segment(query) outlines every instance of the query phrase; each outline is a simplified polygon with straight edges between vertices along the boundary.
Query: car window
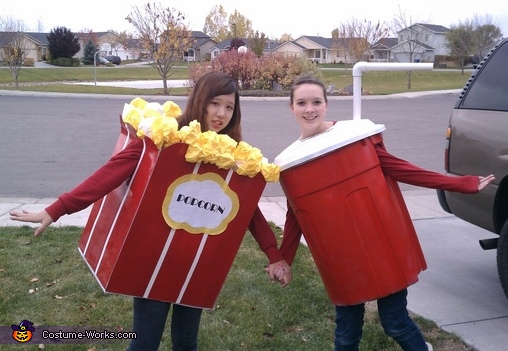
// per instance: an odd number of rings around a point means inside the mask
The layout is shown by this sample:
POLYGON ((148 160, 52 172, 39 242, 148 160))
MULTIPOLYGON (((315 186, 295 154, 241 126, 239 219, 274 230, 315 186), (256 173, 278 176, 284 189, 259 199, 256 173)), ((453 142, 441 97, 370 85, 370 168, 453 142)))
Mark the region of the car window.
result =
POLYGON ((460 108, 475 109, 503 111, 508 111, 508 99, 506 94, 508 90, 508 41, 505 41, 492 55, 480 70, 477 77, 473 81, 469 90, 463 99, 460 108))

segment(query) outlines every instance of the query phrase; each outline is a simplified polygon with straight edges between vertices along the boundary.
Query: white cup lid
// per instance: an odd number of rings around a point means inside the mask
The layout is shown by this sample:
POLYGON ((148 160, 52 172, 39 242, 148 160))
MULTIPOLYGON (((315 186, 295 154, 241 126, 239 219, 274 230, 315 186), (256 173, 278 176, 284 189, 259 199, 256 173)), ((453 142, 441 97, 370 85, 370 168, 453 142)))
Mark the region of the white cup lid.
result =
POLYGON ((311 137, 296 141, 289 146, 275 158, 274 163, 279 166, 281 171, 306 162, 357 141, 379 133, 385 130, 385 126, 381 124, 376 124, 367 119, 352 119, 354 120, 337 121, 331 128, 324 132, 311 137))

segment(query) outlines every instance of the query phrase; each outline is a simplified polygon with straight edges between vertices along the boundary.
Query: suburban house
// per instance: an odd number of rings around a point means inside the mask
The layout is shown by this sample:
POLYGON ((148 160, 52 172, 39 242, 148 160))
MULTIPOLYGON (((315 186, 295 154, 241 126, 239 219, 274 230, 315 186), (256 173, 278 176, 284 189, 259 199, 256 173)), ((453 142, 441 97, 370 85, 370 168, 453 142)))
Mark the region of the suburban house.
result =
POLYGON ((449 50, 447 47, 447 33, 451 30, 440 25, 417 23, 398 32, 396 38, 385 38, 381 39, 372 45, 370 57, 372 61, 385 62, 430 62, 435 63, 437 55, 443 57, 449 55, 449 50))
MULTIPOLYGON (((340 56, 336 46, 334 44, 334 40, 331 38, 326 38, 318 36, 301 36, 293 41, 295 43, 304 48, 304 49, 301 53, 303 56, 314 62, 319 63, 324 63, 343 62, 346 60, 340 56)), ((278 49, 275 51, 279 51, 278 49)))
MULTIPOLYGON (((81 50, 73 56, 79 58, 83 57, 83 49, 90 38, 98 44, 101 56, 113 55, 118 56, 123 60, 130 59, 137 59, 144 51, 139 45, 138 39, 130 39, 126 49, 120 37, 116 34, 112 32, 94 32, 90 33, 74 33, 78 38, 81 50)), ((24 37, 27 54, 27 58, 31 58, 35 62, 45 61, 49 43, 47 37, 50 33, 30 32, 19 33, 17 32, 0 32, 0 50, 10 44, 16 36, 21 35, 24 37)), ((207 35, 200 31, 192 31, 193 43, 190 49, 184 53, 182 59, 188 61, 201 61, 209 59, 211 49, 216 43, 207 35)))
POLYGON ((76 33, 76 35, 79 39, 81 50, 73 56, 79 58, 83 57, 83 50, 86 44, 90 39, 97 44, 99 51, 100 51, 98 55, 103 56, 107 56, 111 55, 115 56, 119 56, 121 60, 138 59, 144 54, 149 54, 141 47, 138 39, 130 38, 123 38, 119 35, 113 32, 92 32, 90 33, 76 33))
POLYGON ((209 60, 211 57, 212 48, 217 44, 211 37, 204 33, 200 31, 192 31, 192 37, 194 40, 192 46, 189 50, 184 53, 183 60, 186 61, 202 61, 209 60))
MULTIPOLYGON (((368 53, 366 53, 365 60, 380 62, 430 62, 439 63, 450 53, 446 45, 449 29, 440 25, 417 23, 398 32, 395 38, 382 38, 372 45, 368 53)), ((304 35, 294 40, 279 44, 268 39, 264 49, 264 53, 276 52, 291 55, 300 55, 316 63, 337 63, 341 62, 354 64, 356 59, 348 56, 346 48, 353 44, 348 41, 357 40, 353 38, 342 38, 338 39, 304 35)), ((99 32, 97 33, 79 33, 75 34, 80 39, 81 50, 74 56, 78 58, 83 56, 83 49, 87 41, 91 38, 99 45, 102 56, 112 55, 119 56, 122 60, 131 59, 138 59, 143 52, 137 39, 131 39, 126 48, 124 43, 118 35, 112 32, 99 32)), ((203 61, 212 59, 230 49, 232 37, 218 43, 202 31, 192 31, 193 44, 183 55, 182 60, 189 61, 203 61)), ((48 43, 47 37, 48 33, 35 33, 31 32, 23 33, 0 32, 0 49, 12 41, 13 35, 24 35, 27 43, 28 57, 38 61, 44 61, 48 43)), ((249 38, 243 38, 244 43, 249 47, 249 38)))
MULTIPOLYGON (((80 40, 81 50, 74 56, 79 58, 83 56, 83 51, 84 46, 89 39, 91 35, 95 36, 101 51, 100 55, 102 56, 113 55, 118 56, 123 60, 134 59, 138 59, 141 54, 146 51, 139 46, 139 40, 135 39, 130 39, 126 48, 119 35, 112 32, 99 32, 95 33, 77 33, 76 35, 80 40)), ((183 55, 182 60, 187 61, 201 61, 206 59, 210 49, 215 43, 208 35, 200 31, 192 31, 193 44, 183 55)))
POLYGON ((79 58, 83 57, 84 53, 83 51, 88 41, 91 40, 97 44, 99 52, 98 55, 103 56, 113 55, 118 56, 123 60, 135 58, 135 53, 125 49, 120 36, 114 33, 110 32, 95 32, 85 33, 74 33, 78 37, 79 43, 81 48, 79 52, 74 55, 75 58, 79 58))
POLYGON ((318 36, 308 36, 304 35, 295 40, 283 43, 275 48, 274 51, 280 53, 296 55, 301 55, 310 60, 317 63, 354 63, 352 58, 348 56, 346 48, 351 44, 351 42, 358 39, 352 38, 326 38, 318 36))
POLYGON ((398 38, 381 38, 375 43, 371 46, 370 50, 371 54, 368 61, 375 62, 391 62, 391 49, 398 44, 398 38))
POLYGON ((43 33, 17 32, 0 32, 0 50, 2 50, 15 40, 16 37, 21 36, 23 41, 22 45, 25 49, 26 54, 26 58, 32 59, 36 62, 43 61, 47 52, 47 48, 48 42, 46 36, 47 35, 43 33))

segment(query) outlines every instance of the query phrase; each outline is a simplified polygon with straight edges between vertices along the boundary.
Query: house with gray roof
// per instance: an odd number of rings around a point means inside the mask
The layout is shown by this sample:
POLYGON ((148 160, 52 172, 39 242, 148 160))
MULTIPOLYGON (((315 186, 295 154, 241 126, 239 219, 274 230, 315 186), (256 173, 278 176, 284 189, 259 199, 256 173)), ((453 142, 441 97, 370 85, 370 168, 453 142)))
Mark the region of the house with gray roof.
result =
POLYGON ((449 55, 449 50, 447 47, 447 34, 450 29, 440 25, 417 23, 402 30, 397 33, 397 38, 382 38, 372 45, 370 49, 370 60, 380 62, 430 62, 434 63, 436 60, 436 56, 445 56, 449 55))
POLYGON ((347 52, 345 49, 349 45, 351 41, 358 40, 354 38, 340 38, 336 39, 332 38, 327 38, 319 36, 310 36, 304 35, 292 41, 283 43, 276 47, 273 51, 287 54, 300 55, 316 63, 352 63, 351 58, 347 56, 347 52))
POLYGON ((208 60, 212 57, 211 54, 212 49, 217 43, 208 35, 201 31, 192 31, 193 44, 190 49, 185 52, 183 58, 184 61, 201 61, 208 60))
MULTIPOLYGON (((137 59, 144 50, 140 47, 138 38, 129 40, 128 47, 124 47, 118 35, 112 32, 93 32, 91 33, 75 33, 79 40, 81 49, 74 57, 79 58, 83 57, 83 49, 87 41, 92 38, 98 44, 101 56, 113 55, 121 57, 122 60, 131 59, 137 59)), ((30 32, 19 33, 17 32, 0 32, 0 50, 11 42, 14 35, 23 35, 26 39, 26 45, 28 53, 26 58, 32 58, 36 62, 45 61, 49 43, 47 37, 50 33, 30 32)), ((208 59, 212 48, 216 43, 207 35, 200 31, 192 31, 193 42, 191 48, 183 54, 182 59, 188 61, 200 61, 208 59)))
POLYGON ((371 54, 370 53, 369 61, 374 62, 390 62, 391 58, 391 52, 392 48, 398 44, 398 38, 381 38, 371 46, 370 50, 371 54))
POLYGON ((0 32, 0 50, 1 50, 11 44, 15 38, 19 36, 23 36, 23 45, 25 49, 26 53, 26 58, 30 58, 34 60, 34 62, 38 62, 43 60, 47 52, 48 41, 45 33, 17 32, 0 32))

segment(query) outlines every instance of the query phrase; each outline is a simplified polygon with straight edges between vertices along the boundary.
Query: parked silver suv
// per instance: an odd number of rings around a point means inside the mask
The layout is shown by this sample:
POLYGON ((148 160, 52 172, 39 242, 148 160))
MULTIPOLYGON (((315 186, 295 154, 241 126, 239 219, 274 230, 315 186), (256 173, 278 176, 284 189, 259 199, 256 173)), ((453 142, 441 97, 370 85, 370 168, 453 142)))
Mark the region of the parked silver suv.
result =
POLYGON ((479 175, 495 174, 496 180, 480 193, 472 195, 438 191, 438 198, 443 209, 466 221, 497 234, 494 238, 479 241, 483 249, 497 249, 497 263, 498 273, 504 293, 508 298, 508 129, 508 39, 505 39, 496 46, 480 63, 470 77, 452 111, 447 132, 447 140, 445 156, 445 168, 448 173, 456 175, 474 174, 479 175))

